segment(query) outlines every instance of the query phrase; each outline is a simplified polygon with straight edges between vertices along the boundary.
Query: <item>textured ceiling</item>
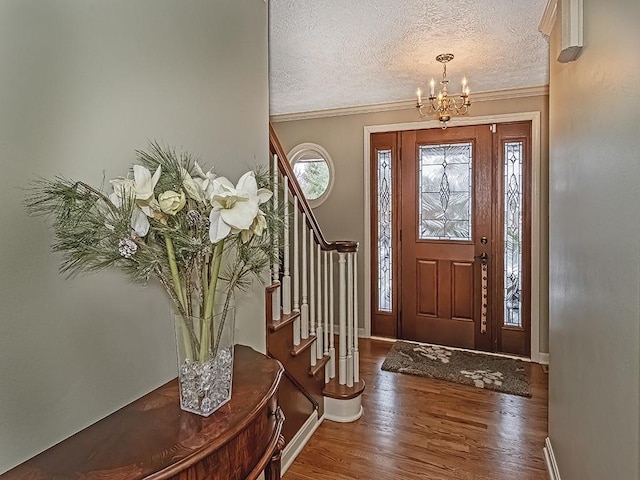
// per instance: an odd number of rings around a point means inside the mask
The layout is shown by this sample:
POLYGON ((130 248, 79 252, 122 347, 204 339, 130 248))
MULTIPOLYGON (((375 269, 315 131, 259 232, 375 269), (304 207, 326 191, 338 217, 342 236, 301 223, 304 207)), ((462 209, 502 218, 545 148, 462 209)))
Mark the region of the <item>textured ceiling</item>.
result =
POLYGON ((473 93, 548 84, 548 41, 537 28, 548 0, 270 0, 270 107, 272 115, 409 100, 413 97, 418 86, 427 91, 430 77, 440 78, 442 69, 435 59, 438 53, 454 53, 455 59, 447 66, 451 93, 458 93, 462 76, 468 77, 473 101, 473 93))

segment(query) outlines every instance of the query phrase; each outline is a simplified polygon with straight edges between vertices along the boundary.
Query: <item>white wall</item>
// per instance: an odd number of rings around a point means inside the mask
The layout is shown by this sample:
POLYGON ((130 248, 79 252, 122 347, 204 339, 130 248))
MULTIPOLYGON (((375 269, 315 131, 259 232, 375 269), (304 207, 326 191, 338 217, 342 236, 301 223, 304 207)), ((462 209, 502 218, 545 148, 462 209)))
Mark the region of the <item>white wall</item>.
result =
MULTIPOLYGON (((40 218, 28 218, 22 206, 25 184, 36 175, 49 178, 58 174, 96 184, 125 172, 134 158, 134 150, 146 147, 149 138, 197 153, 220 173, 236 178, 250 166, 268 161, 267 4, 261 0, 3 0, 0 4, 0 262, 0 473, 90 424, 176 375, 173 333, 167 298, 158 285, 133 286, 117 272, 65 280, 56 272, 60 258, 49 251, 51 231, 40 218)), ((261 290, 240 308, 238 341, 264 350, 264 302, 261 290)))
POLYGON ((578 61, 564 65, 556 62, 559 45, 559 25, 557 21, 551 44, 550 113, 550 373, 549 433, 562 480, 639 480, 640 440, 640 192, 640 104, 640 2, 636 0, 584 0, 584 50, 578 61))

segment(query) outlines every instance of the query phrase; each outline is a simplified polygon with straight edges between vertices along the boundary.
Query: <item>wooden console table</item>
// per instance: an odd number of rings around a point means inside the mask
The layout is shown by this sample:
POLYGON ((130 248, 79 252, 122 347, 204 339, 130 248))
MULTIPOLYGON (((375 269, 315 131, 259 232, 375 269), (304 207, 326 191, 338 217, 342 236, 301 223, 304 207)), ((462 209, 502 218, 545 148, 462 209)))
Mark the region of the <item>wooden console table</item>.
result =
POLYGON ((1 480, 224 480, 254 480, 264 470, 266 480, 280 480, 281 429, 284 419, 277 402, 277 392, 283 369, 280 363, 254 351, 248 347, 237 345, 235 349, 233 388, 231 401, 207 418, 183 411, 179 407, 178 385, 175 379, 0 476, 1 480))

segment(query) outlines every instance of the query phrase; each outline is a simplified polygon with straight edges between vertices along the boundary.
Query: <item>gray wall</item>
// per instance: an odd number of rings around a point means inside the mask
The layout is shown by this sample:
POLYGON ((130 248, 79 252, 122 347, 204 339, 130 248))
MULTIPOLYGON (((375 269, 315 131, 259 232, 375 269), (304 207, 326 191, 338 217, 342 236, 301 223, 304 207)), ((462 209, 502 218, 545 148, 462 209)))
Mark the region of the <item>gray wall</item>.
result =
POLYGON ((639 466, 640 276, 640 84, 640 3, 636 0, 584 0, 584 50, 578 61, 564 65, 556 62, 559 43, 559 21, 554 30, 551 48, 550 108, 550 372, 549 433, 562 480, 637 480, 640 476, 639 466))
MULTIPOLYGON (((274 123, 274 127, 286 152, 300 143, 311 142, 323 146, 331 156, 335 165, 335 183, 330 195, 324 203, 313 209, 328 240, 348 239, 360 241, 359 264, 359 291, 361 306, 364 296, 364 262, 369 260, 363 258, 364 232, 364 215, 368 215, 364 207, 364 158, 363 135, 365 126, 382 125, 420 121, 414 108, 407 110, 365 114, 349 115, 274 123)), ((506 100, 475 102, 469 115, 480 116, 537 111, 541 111, 541 230, 538 234, 541 242, 540 289, 541 300, 540 319, 540 352, 548 352, 548 285, 547 216, 548 212, 547 191, 548 101, 546 95, 506 100)))
MULTIPOLYGON (((268 160, 267 4, 261 0, 58 0, 54 2, 31 0, 2 0, 0 8, 0 228, 0 473, 90 424, 177 375, 172 323, 167 298, 157 283, 147 287, 133 286, 116 272, 66 281, 56 272, 60 258, 48 250, 53 236, 41 218, 28 218, 22 206, 24 193, 21 189, 35 175, 49 178, 58 174, 100 185, 103 179, 125 174, 134 157, 134 150, 146 147, 149 138, 200 154, 206 163, 217 166, 217 172, 236 178, 249 167, 268 160)), ((259 294, 244 300, 238 314, 238 340, 264 350, 264 296, 259 294)))

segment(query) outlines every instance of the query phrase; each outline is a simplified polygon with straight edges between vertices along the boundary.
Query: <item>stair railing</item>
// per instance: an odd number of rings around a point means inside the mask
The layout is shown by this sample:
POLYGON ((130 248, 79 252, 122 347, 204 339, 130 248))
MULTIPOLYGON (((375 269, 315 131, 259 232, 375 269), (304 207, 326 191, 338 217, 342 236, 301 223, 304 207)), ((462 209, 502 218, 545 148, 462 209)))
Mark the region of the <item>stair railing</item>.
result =
POLYGON ((351 387, 360 382, 359 373, 357 280, 357 257, 358 243, 354 241, 327 241, 309 204, 306 199, 271 124, 269 131, 274 191, 273 204, 276 211, 284 211, 282 245, 274 238, 274 249, 282 251, 281 261, 271 266, 274 283, 279 282, 280 286, 274 289, 272 303, 274 321, 283 321, 290 313, 297 316, 293 323, 294 335, 293 341, 296 346, 313 335, 316 341, 311 354, 311 367, 316 366, 320 360, 325 363, 325 381, 328 382, 337 375, 339 384, 351 387), (338 330, 338 349, 337 356, 334 342, 336 310, 338 330), (334 287, 334 264, 337 260, 337 291, 334 287))

